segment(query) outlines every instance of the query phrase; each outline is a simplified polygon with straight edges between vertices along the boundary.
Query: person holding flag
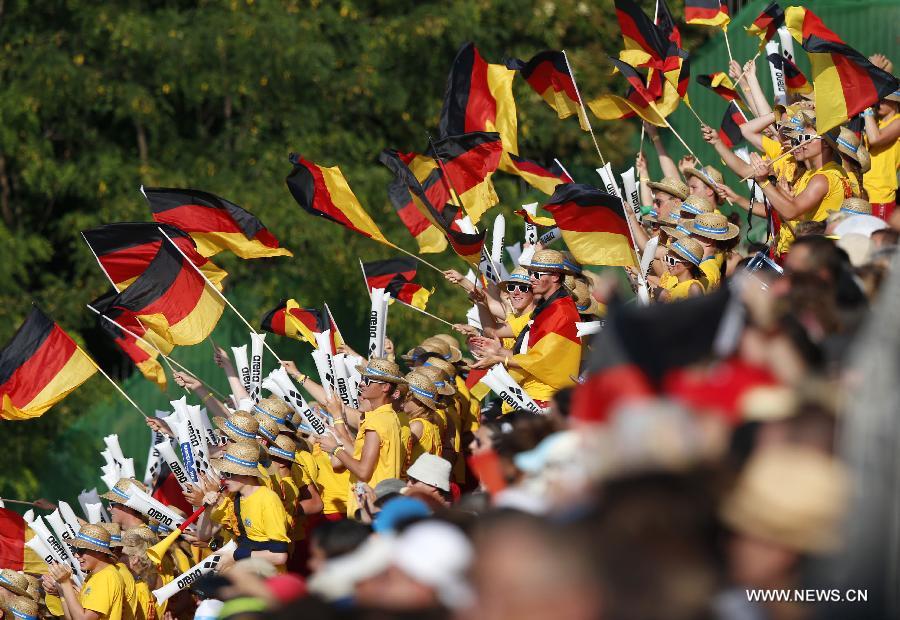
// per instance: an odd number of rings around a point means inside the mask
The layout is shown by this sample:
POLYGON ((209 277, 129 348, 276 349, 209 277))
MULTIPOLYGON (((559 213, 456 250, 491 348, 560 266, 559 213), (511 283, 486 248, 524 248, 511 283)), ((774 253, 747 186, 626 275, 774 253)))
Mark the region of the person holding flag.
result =
MULTIPOLYGON (((896 91, 877 103, 873 108, 869 108, 862 113, 867 146, 871 157, 871 169, 863 175, 863 183, 873 207, 873 214, 888 222, 896 206, 896 197, 898 185, 897 171, 900 166, 900 91, 896 91)), ((885 58, 882 64, 893 68, 885 58)))

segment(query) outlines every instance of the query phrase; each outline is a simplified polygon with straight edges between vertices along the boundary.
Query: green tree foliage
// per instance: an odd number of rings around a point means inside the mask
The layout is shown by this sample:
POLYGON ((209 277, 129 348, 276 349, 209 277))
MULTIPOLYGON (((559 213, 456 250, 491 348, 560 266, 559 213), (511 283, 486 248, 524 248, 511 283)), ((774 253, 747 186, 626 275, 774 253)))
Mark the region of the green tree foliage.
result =
MULTIPOLYGON (((0 341, 6 342, 35 300, 120 379, 128 366, 100 333, 83 305, 109 288, 78 231, 104 223, 150 219, 138 185, 196 187, 227 197, 256 214, 296 257, 250 261, 220 254, 215 260, 230 272, 225 292, 254 323, 282 297, 292 296, 311 306, 327 300, 357 345, 367 311, 357 261, 387 257, 390 250, 302 212, 284 188, 290 150, 321 164, 340 166, 355 192, 390 239, 412 250, 414 246, 386 199, 387 172, 375 160, 381 148, 424 149, 426 132, 436 132, 449 64, 461 43, 473 39, 489 62, 502 62, 508 55, 526 58, 543 49, 567 49, 584 95, 625 88, 604 59, 621 45, 611 1, 555 0, 361 1, 237 0, 166 1, 0 0, 0 81, 0 246, 0 341)), ((52 452, 68 441, 86 441, 83 454, 94 455, 101 440, 67 433, 79 416, 98 399, 112 398, 110 386, 97 377, 39 420, 2 426, 0 493, 28 497, 38 490, 37 455, 52 452)), ((589 181, 598 161, 589 135, 580 131, 574 118, 561 121, 522 80, 516 80, 521 155, 546 161, 558 156, 580 180, 589 181)), ((463 295, 423 267, 421 280, 438 288, 430 307, 436 314, 460 319, 468 304, 463 295)), ((636 125, 594 122, 605 157, 620 165, 632 155, 623 149, 636 125)), ((403 351, 436 325, 399 307, 390 333, 403 351)), ((496 183, 506 214, 523 201, 543 199, 514 178, 497 173, 496 183)), ((449 255, 429 257, 440 266, 461 268, 463 263, 449 255)), ((140 425, 137 415, 121 425, 140 425)))

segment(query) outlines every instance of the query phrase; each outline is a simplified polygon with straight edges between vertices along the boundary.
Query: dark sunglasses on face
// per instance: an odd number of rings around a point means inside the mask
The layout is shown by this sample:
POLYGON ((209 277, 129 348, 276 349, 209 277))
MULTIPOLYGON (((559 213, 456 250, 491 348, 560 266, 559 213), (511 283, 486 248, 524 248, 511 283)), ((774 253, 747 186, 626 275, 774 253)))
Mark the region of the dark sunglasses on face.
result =
POLYGON ((666 264, 672 267, 684 262, 670 255, 666 255, 665 260, 666 264))
POLYGON ((797 146, 804 143, 813 141, 821 136, 814 134, 801 134, 791 139, 792 146, 797 146))
POLYGON ((220 478, 224 480, 229 480, 232 478, 233 474, 229 472, 220 472, 220 478))
POLYGON ((376 380, 371 378, 372 377, 364 376, 361 381, 361 384, 367 386, 374 383, 378 384, 379 383, 384 383, 386 382, 376 380))
POLYGON ((527 284, 506 284, 506 291, 511 294, 517 290, 522 293, 527 293, 531 291, 531 286, 527 284))

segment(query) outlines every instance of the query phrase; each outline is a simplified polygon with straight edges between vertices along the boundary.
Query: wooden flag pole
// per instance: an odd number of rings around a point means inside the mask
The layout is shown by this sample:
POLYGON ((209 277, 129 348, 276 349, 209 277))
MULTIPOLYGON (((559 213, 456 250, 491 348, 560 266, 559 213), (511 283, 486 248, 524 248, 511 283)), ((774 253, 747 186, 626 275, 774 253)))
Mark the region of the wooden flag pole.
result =
POLYGON ((0 505, 5 504, 13 504, 31 506, 36 506, 36 502, 30 502, 21 500, 17 500, 2 498, 0 498, 0 505))
MULTIPOLYGON (((788 155, 791 154, 806 144, 806 141, 797 145, 786 151, 771 161, 770 163, 773 164, 779 161, 788 155)), ((746 182, 746 181, 754 178, 753 175, 749 175, 748 177, 742 178, 740 182, 746 182)))
MULTIPOLYGON (((251 325, 228 299, 212 283, 193 262, 189 259, 172 239, 166 233, 163 229, 158 227, 158 229, 187 262, 200 276, 213 292, 214 291, 223 301, 254 334, 259 335, 259 332, 251 325)), ((261 339, 264 346, 275 358, 279 363, 283 363, 281 359, 277 354, 265 340, 261 339)))
POLYGON ((573 82, 573 86, 577 97, 579 105, 583 114, 590 133, 596 150, 600 158, 602 166, 606 166, 606 162, 601 151, 581 96, 577 84, 574 72, 569 62, 566 51, 562 50, 567 67, 568 70, 573 82))
POLYGON ((392 298, 395 302, 412 309, 422 314, 445 324, 452 328, 454 324, 448 321, 417 307, 407 303, 395 298, 392 298))
POLYGON ((394 244, 388 241, 387 246, 392 248, 407 255, 425 265, 444 276, 444 271, 439 268, 433 264, 429 262, 420 256, 416 254, 406 250, 401 247, 394 244))
POLYGON ((722 27, 723 34, 725 39, 728 56, 730 61, 734 61, 731 48, 730 43, 727 32, 727 24, 722 27))

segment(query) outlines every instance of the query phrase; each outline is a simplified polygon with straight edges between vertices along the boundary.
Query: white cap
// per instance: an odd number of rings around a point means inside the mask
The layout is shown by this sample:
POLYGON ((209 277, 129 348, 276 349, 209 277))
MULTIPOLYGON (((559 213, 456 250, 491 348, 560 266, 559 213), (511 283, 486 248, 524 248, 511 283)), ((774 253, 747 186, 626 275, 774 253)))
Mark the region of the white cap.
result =
POLYGON ((446 492, 450 492, 450 477, 452 466, 449 461, 429 453, 426 453, 419 456, 416 460, 407 470, 407 476, 411 478, 442 490, 446 492))
POLYGON ((223 601, 215 599, 205 599, 200 602, 195 612, 194 620, 217 620, 220 611, 224 604, 223 601))
POLYGON ((465 576, 475 555, 470 542, 458 528, 445 522, 430 520, 412 526, 396 539, 393 556, 393 565, 412 579, 433 589, 441 602, 452 609, 471 606, 474 596, 465 576))

